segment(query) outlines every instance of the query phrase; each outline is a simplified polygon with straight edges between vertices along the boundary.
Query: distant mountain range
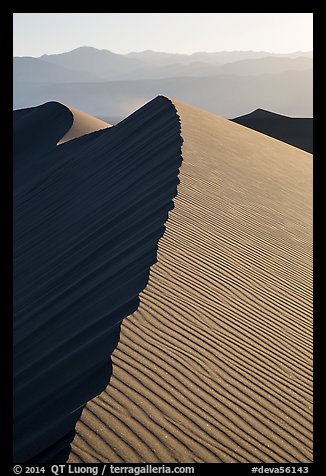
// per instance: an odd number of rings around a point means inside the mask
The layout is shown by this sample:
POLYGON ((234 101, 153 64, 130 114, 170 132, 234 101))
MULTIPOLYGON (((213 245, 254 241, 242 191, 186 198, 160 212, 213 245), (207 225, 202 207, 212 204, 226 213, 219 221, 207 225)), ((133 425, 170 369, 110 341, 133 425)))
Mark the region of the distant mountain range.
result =
POLYGON ((311 52, 299 52, 283 55, 264 52, 243 51, 208 53, 203 52, 190 55, 164 53, 148 51, 123 55, 90 47, 82 47, 65 53, 36 57, 15 57, 13 63, 14 89, 14 109, 27 107, 51 100, 69 103, 94 115, 126 116, 144 103, 159 94, 170 96, 226 117, 233 117, 257 108, 265 108, 286 115, 312 116, 312 71, 313 61, 311 52))
POLYGON ((80 82, 96 80, 103 81, 114 80, 159 79, 170 77, 190 76, 210 76, 220 74, 238 74, 242 75, 251 74, 279 73, 290 70, 303 70, 312 68, 312 52, 298 52, 291 55, 276 55, 266 52, 231 52, 209 53, 197 53, 190 55, 173 54, 148 51, 123 55, 113 53, 107 50, 101 50, 91 47, 82 47, 60 54, 44 55, 38 58, 28 57, 14 57, 14 75, 16 80, 31 80, 39 82, 50 80, 52 75, 52 82, 80 82), (44 75, 47 70, 49 74, 49 79, 44 75), (58 77, 61 70, 62 80, 58 77), (27 78, 23 78, 27 72, 27 78))
POLYGON ((100 81, 95 75, 90 72, 82 71, 78 71, 64 67, 64 66, 36 58, 30 57, 13 57, 13 64, 14 82, 25 82, 42 83, 46 82, 53 83, 78 82, 83 82, 100 81))

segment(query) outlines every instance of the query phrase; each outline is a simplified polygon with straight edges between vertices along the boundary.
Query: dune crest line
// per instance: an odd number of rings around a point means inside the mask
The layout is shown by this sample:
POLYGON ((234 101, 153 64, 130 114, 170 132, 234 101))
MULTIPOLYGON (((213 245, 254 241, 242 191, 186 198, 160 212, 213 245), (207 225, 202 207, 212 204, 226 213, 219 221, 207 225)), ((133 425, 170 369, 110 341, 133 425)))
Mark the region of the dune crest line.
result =
POLYGON ((112 125, 104 121, 94 117, 90 115, 80 111, 72 107, 66 106, 69 109, 73 116, 73 123, 71 127, 67 132, 60 140, 57 145, 59 145, 74 139, 90 133, 112 127, 112 125))
POLYGON ((181 152, 180 123, 174 107, 168 99, 159 96, 116 126, 84 135, 57 146, 58 141, 72 130, 74 115, 66 106, 55 102, 14 113, 15 139, 14 173, 15 177, 14 200, 14 462, 64 462, 68 457, 76 423, 86 402, 105 389, 112 374, 111 353, 118 343, 122 319, 135 311, 139 304, 139 294, 148 282, 150 268, 157 259, 157 244, 164 232, 167 218, 177 191, 181 152))
POLYGON ((237 124, 173 100, 180 120, 183 143, 178 194, 166 225, 166 230, 158 245, 158 261, 151 269, 149 282, 140 295, 140 306, 122 323, 120 341, 112 356, 113 374, 107 389, 87 404, 77 425, 69 461, 73 463, 88 462, 190 462, 312 462, 312 158, 310 154, 237 124))

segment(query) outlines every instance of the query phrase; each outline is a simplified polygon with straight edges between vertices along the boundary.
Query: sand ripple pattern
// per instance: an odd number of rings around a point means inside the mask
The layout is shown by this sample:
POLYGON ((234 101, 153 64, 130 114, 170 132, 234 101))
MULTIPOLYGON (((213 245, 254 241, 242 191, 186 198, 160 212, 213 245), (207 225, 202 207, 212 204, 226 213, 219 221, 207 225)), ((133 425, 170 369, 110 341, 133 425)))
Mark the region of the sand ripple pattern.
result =
POLYGON ((310 154, 226 120, 174 101, 181 121, 183 163, 174 211, 170 212, 165 234, 159 243, 158 261, 151 269, 149 283, 140 296, 140 305, 137 311, 123 321, 119 345, 113 353, 113 375, 107 390, 87 404, 79 421, 69 462, 308 462, 312 460, 312 211, 312 158, 310 154))
MULTIPOLYGON (((157 244, 165 229, 164 225, 176 194, 181 156, 180 124, 175 108, 167 98, 157 97, 117 126, 84 135, 57 146, 58 140, 71 128, 72 114, 64 105, 51 103, 15 113, 15 132, 14 261, 14 462, 63 462, 68 458, 75 425, 86 402, 103 391, 109 382, 112 369, 110 357, 118 342, 121 320, 138 309, 139 294, 147 284, 150 266, 156 262, 157 244)), ((88 119, 84 117, 83 132, 88 119)))

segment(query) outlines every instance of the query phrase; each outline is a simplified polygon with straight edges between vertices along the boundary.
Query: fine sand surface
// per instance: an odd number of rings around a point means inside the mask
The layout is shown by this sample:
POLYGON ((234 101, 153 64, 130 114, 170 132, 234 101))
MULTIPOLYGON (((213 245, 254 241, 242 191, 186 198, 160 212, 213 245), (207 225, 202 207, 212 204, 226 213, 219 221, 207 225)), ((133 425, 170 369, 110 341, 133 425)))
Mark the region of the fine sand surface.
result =
POLYGON ((174 210, 170 212, 164 235, 159 241, 157 263, 151 267, 149 282, 141 294, 139 308, 123 321, 119 343, 113 354, 113 375, 106 390, 87 404, 77 425, 69 462, 308 462, 312 460, 312 195, 312 155, 230 121, 177 102, 173 102, 180 117, 183 142, 179 185, 174 210))
POLYGON ((96 131, 105 129, 112 126, 104 121, 90 115, 70 106, 65 106, 69 109, 73 116, 73 122, 72 126, 66 134, 62 138, 57 144, 61 144, 89 133, 96 131))
POLYGON ((57 102, 14 112, 14 461, 38 463, 87 462, 307 462, 312 460, 312 155, 231 121, 159 96, 114 127, 57 102), (69 453, 77 419, 77 433, 69 453))

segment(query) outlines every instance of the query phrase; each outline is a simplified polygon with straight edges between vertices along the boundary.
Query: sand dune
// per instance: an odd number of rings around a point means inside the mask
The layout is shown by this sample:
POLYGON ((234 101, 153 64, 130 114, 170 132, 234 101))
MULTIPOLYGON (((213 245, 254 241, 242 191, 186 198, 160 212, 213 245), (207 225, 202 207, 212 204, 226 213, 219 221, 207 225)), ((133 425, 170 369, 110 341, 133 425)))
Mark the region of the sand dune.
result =
POLYGON ((14 187, 16 192, 23 187, 28 188, 31 181, 34 182, 40 179, 42 175, 57 168, 59 160, 62 161, 66 160, 65 148, 62 154, 58 154, 57 145, 89 133, 106 128, 112 127, 111 125, 103 121, 77 110, 54 101, 39 106, 15 111, 13 112, 14 135, 13 147, 14 151, 14 187))
POLYGON ((72 126, 66 134, 62 138, 57 144, 61 144, 89 133, 111 127, 111 125, 101 120, 67 105, 73 116, 73 122, 72 126))
MULTIPOLYGON (((48 132, 51 141, 46 142, 46 125, 53 127, 48 116, 57 118, 55 125, 61 132, 68 129, 67 110, 64 106, 54 103, 18 113, 22 117, 30 114, 42 116, 44 147, 40 156, 37 141, 31 142, 28 155, 15 155, 14 160, 15 188, 14 201, 14 457, 17 462, 59 462, 67 459, 75 425, 85 403, 106 388, 112 369, 110 356, 118 341, 121 320, 138 308, 139 292, 146 286, 150 267, 156 260, 157 243, 164 231, 164 224, 176 193, 178 169, 181 161, 179 121, 172 104, 164 98, 158 98, 115 127, 89 134, 55 147, 58 133, 48 132), (20 164, 24 159, 29 165, 23 174, 20 164)), ((15 132, 15 143, 19 144, 21 136, 15 132)))
POLYGON ((14 137, 13 144, 14 166, 14 186, 16 193, 24 184, 28 186, 29 182, 36 179, 57 165, 52 156, 57 150, 57 144, 73 125, 73 114, 68 108, 61 104, 53 101, 40 106, 19 110, 13 112, 13 121, 14 137))
MULTIPOLYGON (((160 96, 117 125, 53 147, 53 139, 41 167, 26 175, 19 172, 14 195, 15 285, 15 461, 57 462, 66 460, 74 427, 85 403, 106 388, 112 370, 109 358, 112 352, 113 372, 108 388, 87 404, 77 425, 69 462, 307 462, 312 460, 312 355, 311 213, 312 155, 225 119, 160 96)), ((30 144, 29 163, 40 164, 38 148, 30 144)), ((62 114, 62 108, 51 106, 51 114, 62 114)), ((17 155, 17 171, 21 171, 22 153, 17 155)), ((71 126, 62 120, 59 126, 67 132, 71 126)), ((31 113, 18 110, 21 117, 31 113)))
POLYGON ((290 146, 205 112, 174 102, 181 121, 183 163, 180 172, 180 183, 174 209, 169 216, 164 237, 159 241, 158 261, 151 269, 149 284, 140 296, 140 305, 137 311, 123 321, 119 345, 113 354, 113 376, 107 390, 87 405, 78 424, 69 462, 153 462, 308 462, 312 459, 311 283, 311 156, 290 146))
POLYGON ((311 153, 313 152, 313 118, 308 118, 288 117, 261 109, 257 109, 251 113, 233 119, 233 122, 240 124, 282 141, 311 153))

